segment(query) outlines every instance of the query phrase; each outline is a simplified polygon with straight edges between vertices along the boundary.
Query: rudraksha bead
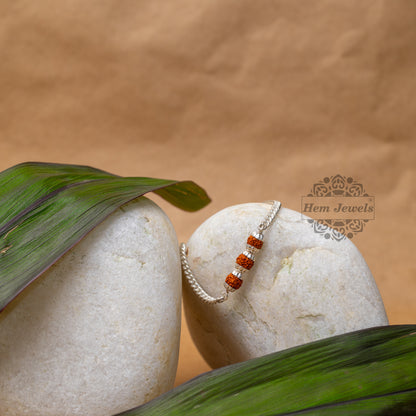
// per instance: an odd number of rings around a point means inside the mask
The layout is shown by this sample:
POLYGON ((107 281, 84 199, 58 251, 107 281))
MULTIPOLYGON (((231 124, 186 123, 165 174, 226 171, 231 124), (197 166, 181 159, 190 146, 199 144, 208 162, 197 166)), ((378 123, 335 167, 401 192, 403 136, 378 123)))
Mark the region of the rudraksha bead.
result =
POLYGON ((261 249, 263 245, 263 241, 259 238, 257 237, 261 236, 258 234, 256 235, 250 235, 247 240, 247 244, 250 246, 252 246, 259 250, 261 249))
POLYGON ((229 273, 231 274, 228 274, 225 280, 225 283, 233 289, 236 290, 240 288, 243 282, 243 280, 235 275, 234 273, 229 273))
POLYGON ((254 263, 254 258, 253 254, 248 252, 249 251, 244 251, 243 253, 238 256, 236 260, 236 264, 242 266, 244 269, 249 270, 253 267, 254 263))

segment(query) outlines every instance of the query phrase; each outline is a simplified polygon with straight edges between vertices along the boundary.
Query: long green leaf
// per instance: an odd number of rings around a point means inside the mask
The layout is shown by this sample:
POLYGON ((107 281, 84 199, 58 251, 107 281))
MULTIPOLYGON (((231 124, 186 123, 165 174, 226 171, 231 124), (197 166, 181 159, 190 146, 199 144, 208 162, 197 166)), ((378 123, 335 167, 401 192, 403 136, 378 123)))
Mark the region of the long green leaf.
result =
POLYGON ((210 200, 204 190, 191 181, 177 181, 138 177, 120 177, 91 167, 59 164, 38 163, 32 162, 15 166, 0 173, 0 311, 21 291, 91 230, 121 205, 148 192, 153 191, 174 205, 184 210, 195 211, 205 206, 210 200))
POLYGON ((329 338, 209 372, 186 383, 150 402, 135 409, 121 413, 117 416, 206 416, 210 415, 235 416, 336 415, 380 415, 416 415, 416 325, 372 328, 329 338))

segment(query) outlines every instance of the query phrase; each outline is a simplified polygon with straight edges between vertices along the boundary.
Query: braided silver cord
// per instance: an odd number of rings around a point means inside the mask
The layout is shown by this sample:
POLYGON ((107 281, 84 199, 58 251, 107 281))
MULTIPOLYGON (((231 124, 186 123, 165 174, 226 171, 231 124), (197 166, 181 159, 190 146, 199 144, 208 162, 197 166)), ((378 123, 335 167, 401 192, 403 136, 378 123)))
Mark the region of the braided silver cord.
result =
POLYGON ((280 210, 281 204, 279 201, 267 201, 268 203, 272 203, 272 206, 267 216, 263 222, 259 225, 258 229, 260 233, 265 230, 271 225, 275 218, 279 210, 280 210))
MULTIPOLYGON (((189 264, 187 256, 187 248, 185 243, 180 243, 180 256, 182 267, 184 277, 195 294, 204 302, 208 304, 212 304, 221 303, 227 300, 229 292, 236 290, 232 288, 225 283, 225 290, 221 296, 217 297, 213 297, 206 292, 196 279, 189 264)), ((277 214, 281 207, 281 203, 278 201, 267 201, 267 203, 271 203, 272 205, 265 219, 260 224, 258 227, 258 232, 262 237, 262 231, 267 230, 273 222, 277 214)))
POLYGON ((224 302, 228 297, 228 291, 225 291, 221 297, 216 298, 208 294, 197 281, 189 265, 187 257, 187 248, 185 243, 180 244, 180 254, 182 266, 183 273, 190 286, 196 295, 204 302, 210 304, 214 304, 224 302))

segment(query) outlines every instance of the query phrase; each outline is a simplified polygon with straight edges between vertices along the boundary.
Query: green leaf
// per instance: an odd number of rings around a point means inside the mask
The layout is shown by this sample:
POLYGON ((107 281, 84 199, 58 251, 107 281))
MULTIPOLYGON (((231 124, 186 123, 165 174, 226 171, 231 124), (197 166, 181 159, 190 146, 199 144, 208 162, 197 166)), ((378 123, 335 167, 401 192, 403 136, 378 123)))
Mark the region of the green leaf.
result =
POLYGON ((139 177, 120 177, 91 167, 59 164, 37 163, 21 163, 0 173, 0 311, 21 291, 91 230, 120 206, 148 192, 152 191, 179 208, 190 211, 196 211, 211 201, 203 189, 191 181, 177 181, 139 177))
POLYGON ((337 415, 416 415, 416 325, 405 325, 372 328, 329 338, 209 372, 182 385, 146 404, 117 416, 194 416, 206 416, 211 415, 232 416, 337 415))

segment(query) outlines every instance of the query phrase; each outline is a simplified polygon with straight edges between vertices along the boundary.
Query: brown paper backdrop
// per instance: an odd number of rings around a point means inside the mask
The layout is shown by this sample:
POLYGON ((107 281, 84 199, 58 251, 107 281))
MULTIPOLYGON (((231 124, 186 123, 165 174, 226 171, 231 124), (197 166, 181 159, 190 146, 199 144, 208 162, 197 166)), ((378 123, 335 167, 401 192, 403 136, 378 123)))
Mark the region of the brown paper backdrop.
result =
MULTIPOLYGON (((416 282, 414 261, 415 231, 416 25, 416 4, 413 0, 369 1, 315 1, 177 0, 168 2, 157 0, 36 0, 2 0, 0 4, 0 170, 27 160, 87 164, 119 174, 195 180, 208 191, 213 200, 211 205, 196 214, 184 213, 154 198, 168 213, 177 231, 179 240, 186 240, 203 220, 228 205, 273 198, 281 200, 286 207, 299 210, 301 198, 315 182, 328 175, 341 174, 350 176, 364 184, 367 191, 376 197, 376 217, 354 241, 364 256, 379 286, 391 324, 416 322, 416 282)), ((177 384, 209 369, 193 346, 184 322, 177 384)))

